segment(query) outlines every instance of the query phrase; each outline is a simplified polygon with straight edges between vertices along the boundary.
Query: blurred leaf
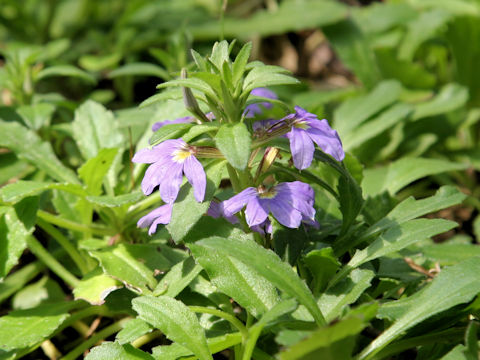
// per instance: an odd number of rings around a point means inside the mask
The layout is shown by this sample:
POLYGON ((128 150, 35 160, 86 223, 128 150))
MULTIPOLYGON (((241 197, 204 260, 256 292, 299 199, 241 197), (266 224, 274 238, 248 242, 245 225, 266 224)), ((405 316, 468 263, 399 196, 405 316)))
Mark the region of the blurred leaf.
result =
POLYGON ((86 199, 92 203, 98 205, 105 207, 119 207, 125 205, 130 205, 136 203, 145 197, 141 191, 136 191, 131 193, 114 196, 87 196, 86 199))
POLYGON ((472 257, 480 257, 480 246, 472 244, 462 244, 444 243, 439 244, 423 245, 420 249, 424 256, 434 261, 438 261, 443 265, 452 265, 457 263, 468 259, 472 257))
POLYGON ((456 346, 444 356, 439 360, 475 360, 473 359, 469 359, 465 354, 466 349, 465 345, 461 344, 459 344, 456 346))
POLYGON ((49 103, 39 103, 32 105, 26 105, 20 106, 17 110, 18 113, 22 118, 24 122, 29 128, 33 130, 37 130, 44 126, 50 125, 51 120, 52 116, 55 111, 55 106, 49 103))
POLYGON ((117 52, 114 52, 107 55, 84 55, 80 57, 79 62, 80 66, 84 68, 89 71, 100 71, 116 67, 122 58, 121 54, 117 52))
POLYGON ((365 170, 362 185, 363 191, 368 195, 373 196, 387 190, 393 195, 412 182, 427 176, 449 171, 462 170, 466 168, 468 164, 455 163, 438 159, 416 158, 405 158, 390 163, 388 166, 365 170))
MULTIPOLYGON (((303 1, 282 1, 275 12, 265 10, 256 12, 247 19, 225 18, 223 25, 223 33, 226 38, 248 38, 254 35, 262 37, 275 34, 281 34, 292 31, 315 28, 336 22, 346 17, 348 12, 348 8, 340 3, 332 1, 301 0, 303 1)), ((218 38, 218 21, 206 22, 190 26, 189 29, 197 40, 218 38)))
POLYGON ((371 286, 371 280, 375 277, 375 273, 372 270, 356 268, 346 278, 334 286, 326 290, 320 297, 317 303, 320 309, 324 312, 326 320, 329 322, 340 316, 343 310, 346 306, 354 303, 362 295, 365 290, 371 286))
POLYGON ((78 78, 90 83, 95 84, 97 80, 93 76, 82 70, 74 66, 70 65, 59 65, 55 66, 51 66, 41 70, 37 75, 36 82, 46 78, 53 77, 63 76, 68 77, 73 77, 78 78))
POLYGON ((72 126, 74 132, 73 136, 84 158, 88 159, 96 156, 102 148, 113 148, 118 147, 122 149, 125 145, 125 140, 123 135, 118 129, 118 125, 112 112, 106 109, 100 104, 88 100, 75 110, 75 117, 72 126))
POLYGON ((356 7, 351 7, 352 15, 359 27, 367 34, 378 33, 384 33, 394 27, 407 24, 418 16, 418 12, 408 3, 396 3, 389 2, 385 3, 372 3, 368 6, 356 7))
POLYGON ((225 239, 217 237, 213 237, 195 242, 195 246, 203 246, 207 252, 209 248, 239 260, 259 273, 281 290, 296 299, 308 309, 318 324, 324 324, 325 321, 309 289, 288 264, 284 263, 280 259, 275 253, 260 246, 253 241, 249 240, 225 239))
POLYGON ((0 121, 0 133, 8 135, 0 137, 0 146, 8 148, 14 152, 20 159, 24 159, 31 163, 38 168, 44 171, 50 176, 57 181, 78 184, 79 181, 73 171, 62 164, 54 153, 50 144, 41 140, 35 133, 17 123, 0 121))
POLYGON ((188 184, 183 185, 173 206, 172 214, 170 222, 166 227, 175 242, 178 243, 183 240, 188 241, 188 237, 186 237, 189 232, 199 220, 207 211, 210 203, 210 201, 220 182, 225 164, 225 161, 213 161, 207 166, 205 168, 207 179, 207 187, 204 201, 202 203, 198 203, 194 197, 193 192, 193 188, 188 184))
POLYGON ((279 300, 276 290, 273 285, 254 270, 234 258, 227 256, 223 253, 214 249, 204 247, 189 243, 189 247, 196 260, 206 271, 212 284, 220 291, 232 298, 254 316, 258 318, 264 313, 275 305, 279 300))
POLYGON ((471 258, 456 265, 444 268, 434 279, 430 284, 415 294, 405 299, 387 303, 380 307, 380 313, 385 315, 391 305, 398 307, 398 304, 403 302, 407 304, 400 313, 396 316, 397 320, 368 346, 361 353, 358 358, 361 359, 369 359, 388 344, 403 334, 409 329, 426 319, 436 314, 440 313, 457 305, 468 302, 480 292, 480 283, 478 280, 478 274, 480 271, 480 263, 479 258, 471 258), (430 300, 435 298, 435 302, 430 300))
POLYGON ((192 311, 181 302, 166 296, 156 297, 136 297, 132 302, 133 308, 139 315, 139 317, 162 331, 168 338, 192 351, 200 360, 211 360, 212 357, 208 348, 204 331, 200 325, 196 316, 192 311))
POLYGON ((124 76, 154 76, 163 79, 168 79, 169 75, 167 71, 161 67, 157 65, 150 63, 145 63, 139 62, 137 63, 131 63, 118 67, 110 72, 109 71, 108 78, 114 78, 124 76))
POLYGON ((38 281, 25 287, 16 293, 12 300, 12 305, 14 309, 25 309, 35 307, 41 304, 60 302, 65 298, 65 294, 58 283, 46 276, 44 276, 38 281))
POLYGON ((453 2, 450 0, 413 0, 409 2, 416 8, 419 9, 423 9, 438 8, 443 9, 457 16, 471 15, 474 16, 480 16, 480 9, 479 5, 474 2, 467 0, 456 0, 453 2))
POLYGON ((323 28, 322 29, 329 41, 346 67, 353 71, 353 72, 363 84, 366 88, 372 88, 381 80, 381 76, 378 67, 375 56, 362 32, 352 20, 348 19, 323 28))
POLYGON ((215 138, 215 142, 218 148, 226 158, 231 165, 237 169, 244 170, 248 162, 250 153, 251 136, 244 123, 239 123, 234 125, 226 124, 221 126, 215 138))
POLYGON ((154 359, 151 355, 136 348, 129 344, 124 344, 122 345, 116 342, 105 342, 100 345, 93 348, 91 350, 85 358, 87 360, 110 360, 114 359, 129 360, 152 360, 154 359))
POLYGON ((38 344, 53 334, 56 329, 69 317, 68 311, 72 307, 72 303, 58 303, 54 305, 48 304, 29 309, 12 311, 7 315, 0 317, 0 348, 6 350, 21 349, 38 344))
POLYGON ((26 181, 20 180, 16 182, 5 186, 0 189, 0 196, 3 201, 16 203, 25 198, 39 194, 47 190, 54 189, 65 191, 78 196, 85 196, 86 194, 84 189, 80 185, 64 183, 55 183, 32 181, 26 181))
POLYGON ((454 83, 445 85, 435 97, 429 101, 420 103, 415 106, 415 110, 413 114, 413 120, 417 120, 426 117, 444 114, 457 109, 465 105, 468 99, 468 90, 463 86, 454 83))
POLYGON ((93 305, 101 305, 105 303, 105 298, 113 291, 122 287, 122 283, 107 275, 103 274, 102 270, 98 268, 83 277, 77 286, 73 289, 74 299, 81 299, 86 301, 93 305))

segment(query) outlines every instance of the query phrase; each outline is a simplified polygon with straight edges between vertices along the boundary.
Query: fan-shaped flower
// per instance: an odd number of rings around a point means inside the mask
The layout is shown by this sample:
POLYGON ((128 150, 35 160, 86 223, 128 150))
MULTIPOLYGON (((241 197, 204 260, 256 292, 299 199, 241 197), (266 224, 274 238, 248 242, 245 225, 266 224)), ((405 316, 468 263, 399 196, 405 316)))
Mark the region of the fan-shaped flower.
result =
POLYGON ((309 167, 312 161, 315 148, 314 149, 314 142, 326 153, 332 156, 338 161, 342 161, 345 156, 341 141, 336 131, 331 128, 326 119, 319 120, 316 115, 310 113, 298 106, 294 107, 296 112, 285 117, 282 120, 291 125, 291 130, 286 135, 290 141, 290 147, 295 167, 301 170, 309 167))
POLYGON ((298 181, 281 183, 268 189, 261 186, 257 188, 251 187, 247 188, 238 194, 223 202, 223 211, 226 216, 231 216, 241 210, 246 204, 246 212, 245 210, 247 224, 251 227, 264 223, 267 220, 269 212, 282 224, 287 227, 294 228, 298 228, 302 221, 311 224, 316 224, 315 217, 315 209, 313 208, 314 198, 314 193, 312 188, 307 184, 298 181))
POLYGON ((155 146, 151 149, 143 149, 136 153, 132 160, 134 162, 151 164, 147 170, 141 185, 143 191, 145 195, 151 194, 155 187, 159 186, 160 195, 163 201, 167 203, 173 203, 177 197, 182 181, 184 173, 193 188, 195 198, 199 203, 204 200, 206 184, 206 176, 203 168, 200 162, 195 158, 195 147, 190 146, 180 139, 173 140, 167 140, 155 146))

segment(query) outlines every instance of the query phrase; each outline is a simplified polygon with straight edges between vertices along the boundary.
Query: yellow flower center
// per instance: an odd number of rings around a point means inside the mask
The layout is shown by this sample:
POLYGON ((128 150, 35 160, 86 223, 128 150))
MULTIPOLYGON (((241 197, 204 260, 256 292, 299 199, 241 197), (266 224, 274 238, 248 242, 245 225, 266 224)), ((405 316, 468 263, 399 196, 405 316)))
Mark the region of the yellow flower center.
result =
POLYGON ((303 121, 297 121, 299 122, 295 122, 293 126, 297 128, 304 129, 302 130, 307 130, 309 127, 307 123, 303 121))
POLYGON ((173 152, 173 159, 175 162, 182 163, 190 156, 192 155, 192 152, 188 149, 180 149, 173 152))
POLYGON ((257 189, 257 193, 258 192, 260 198, 264 198, 271 199, 275 197, 277 193, 274 187, 272 187, 268 189, 263 186, 259 186, 257 189))

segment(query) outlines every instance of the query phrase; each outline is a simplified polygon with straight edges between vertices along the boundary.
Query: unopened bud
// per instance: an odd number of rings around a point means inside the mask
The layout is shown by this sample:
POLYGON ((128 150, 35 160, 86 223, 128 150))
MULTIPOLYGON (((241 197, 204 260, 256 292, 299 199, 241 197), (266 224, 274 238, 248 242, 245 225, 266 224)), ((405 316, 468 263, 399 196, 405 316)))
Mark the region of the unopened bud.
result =
MULTIPOLYGON (((184 104, 187 110, 194 115, 198 123, 207 122, 211 121, 203 112, 200 108, 197 101, 190 88, 186 87, 182 87, 182 92, 183 96, 184 104)), ((187 71, 184 67, 181 72, 181 78, 186 79, 188 75, 187 71)))
POLYGON ((194 147, 195 156, 199 158, 224 158, 224 156, 219 150, 214 147, 206 146, 194 146, 193 149, 194 147))
POLYGON ((274 147, 267 147, 260 163, 257 169, 257 172, 255 178, 256 179, 258 179, 259 175, 268 171, 268 170, 274 162, 279 152, 279 149, 274 147))

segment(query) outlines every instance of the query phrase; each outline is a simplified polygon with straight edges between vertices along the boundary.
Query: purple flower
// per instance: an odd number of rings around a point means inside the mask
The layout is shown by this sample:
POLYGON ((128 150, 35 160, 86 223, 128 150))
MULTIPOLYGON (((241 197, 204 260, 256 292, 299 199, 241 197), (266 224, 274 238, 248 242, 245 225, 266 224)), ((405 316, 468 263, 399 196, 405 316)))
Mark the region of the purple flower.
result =
POLYGON ((222 217, 224 218, 232 224, 235 224, 239 222, 236 216, 234 215, 226 217, 223 210, 223 204, 221 201, 220 203, 214 200, 210 203, 209 209, 207 211, 207 215, 208 215, 214 218, 218 218, 222 217))
POLYGON ((272 224, 270 220, 267 218, 264 222, 258 225, 255 225, 251 227, 252 230, 260 234, 265 237, 267 233, 270 234, 272 234, 273 230, 272 224))
POLYGON ((199 203, 204 200, 206 185, 206 176, 203 168, 200 162, 195 157, 195 149, 187 144, 182 139, 171 140, 167 140, 155 146, 151 149, 143 149, 136 153, 132 160, 132 162, 153 164, 148 167, 141 185, 143 191, 145 195, 151 194, 155 187, 159 186, 160 195, 163 201, 167 203, 173 203, 177 197, 182 181, 184 173, 193 188, 195 198, 199 203))
POLYGON ((229 199, 223 202, 223 211, 226 216, 231 216, 241 210, 246 204, 246 212, 245 210, 247 224, 251 227, 264 223, 267 219, 270 212, 282 224, 287 227, 294 228, 298 228, 302 221, 312 224, 315 224, 314 194, 313 189, 307 184, 298 181, 292 182, 281 183, 268 189, 262 187, 256 188, 250 187, 229 199))
POLYGON ((148 230, 149 236, 156 232, 157 224, 167 224, 170 222, 173 204, 166 204, 157 208, 141 218, 139 220, 136 225, 141 228, 149 227, 149 232, 148 230))
MULTIPOLYGON (((262 103, 258 103, 252 104, 247 106, 244 113, 246 118, 247 117, 252 117, 263 112, 262 108, 259 106, 261 105, 265 108, 271 108, 272 104, 268 102, 260 102, 262 103)), ((256 88, 252 90, 250 94, 256 96, 272 99, 278 99, 277 95, 272 91, 266 88, 259 87, 261 88, 256 88)))
POLYGON ((290 147, 295 167, 301 170, 309 167, 312 161, 315 148, 314 149, 314 142, 326 153, 332 156, 338 161, 342 161, 345 156, 340 139, 336 131, 331 128, 326 119, 318 120, 317 116, 308 112, 299 106, 295 106, 295 112, 282 119, 291 125, 291 131, 286 135, 290 141, 290 147))

